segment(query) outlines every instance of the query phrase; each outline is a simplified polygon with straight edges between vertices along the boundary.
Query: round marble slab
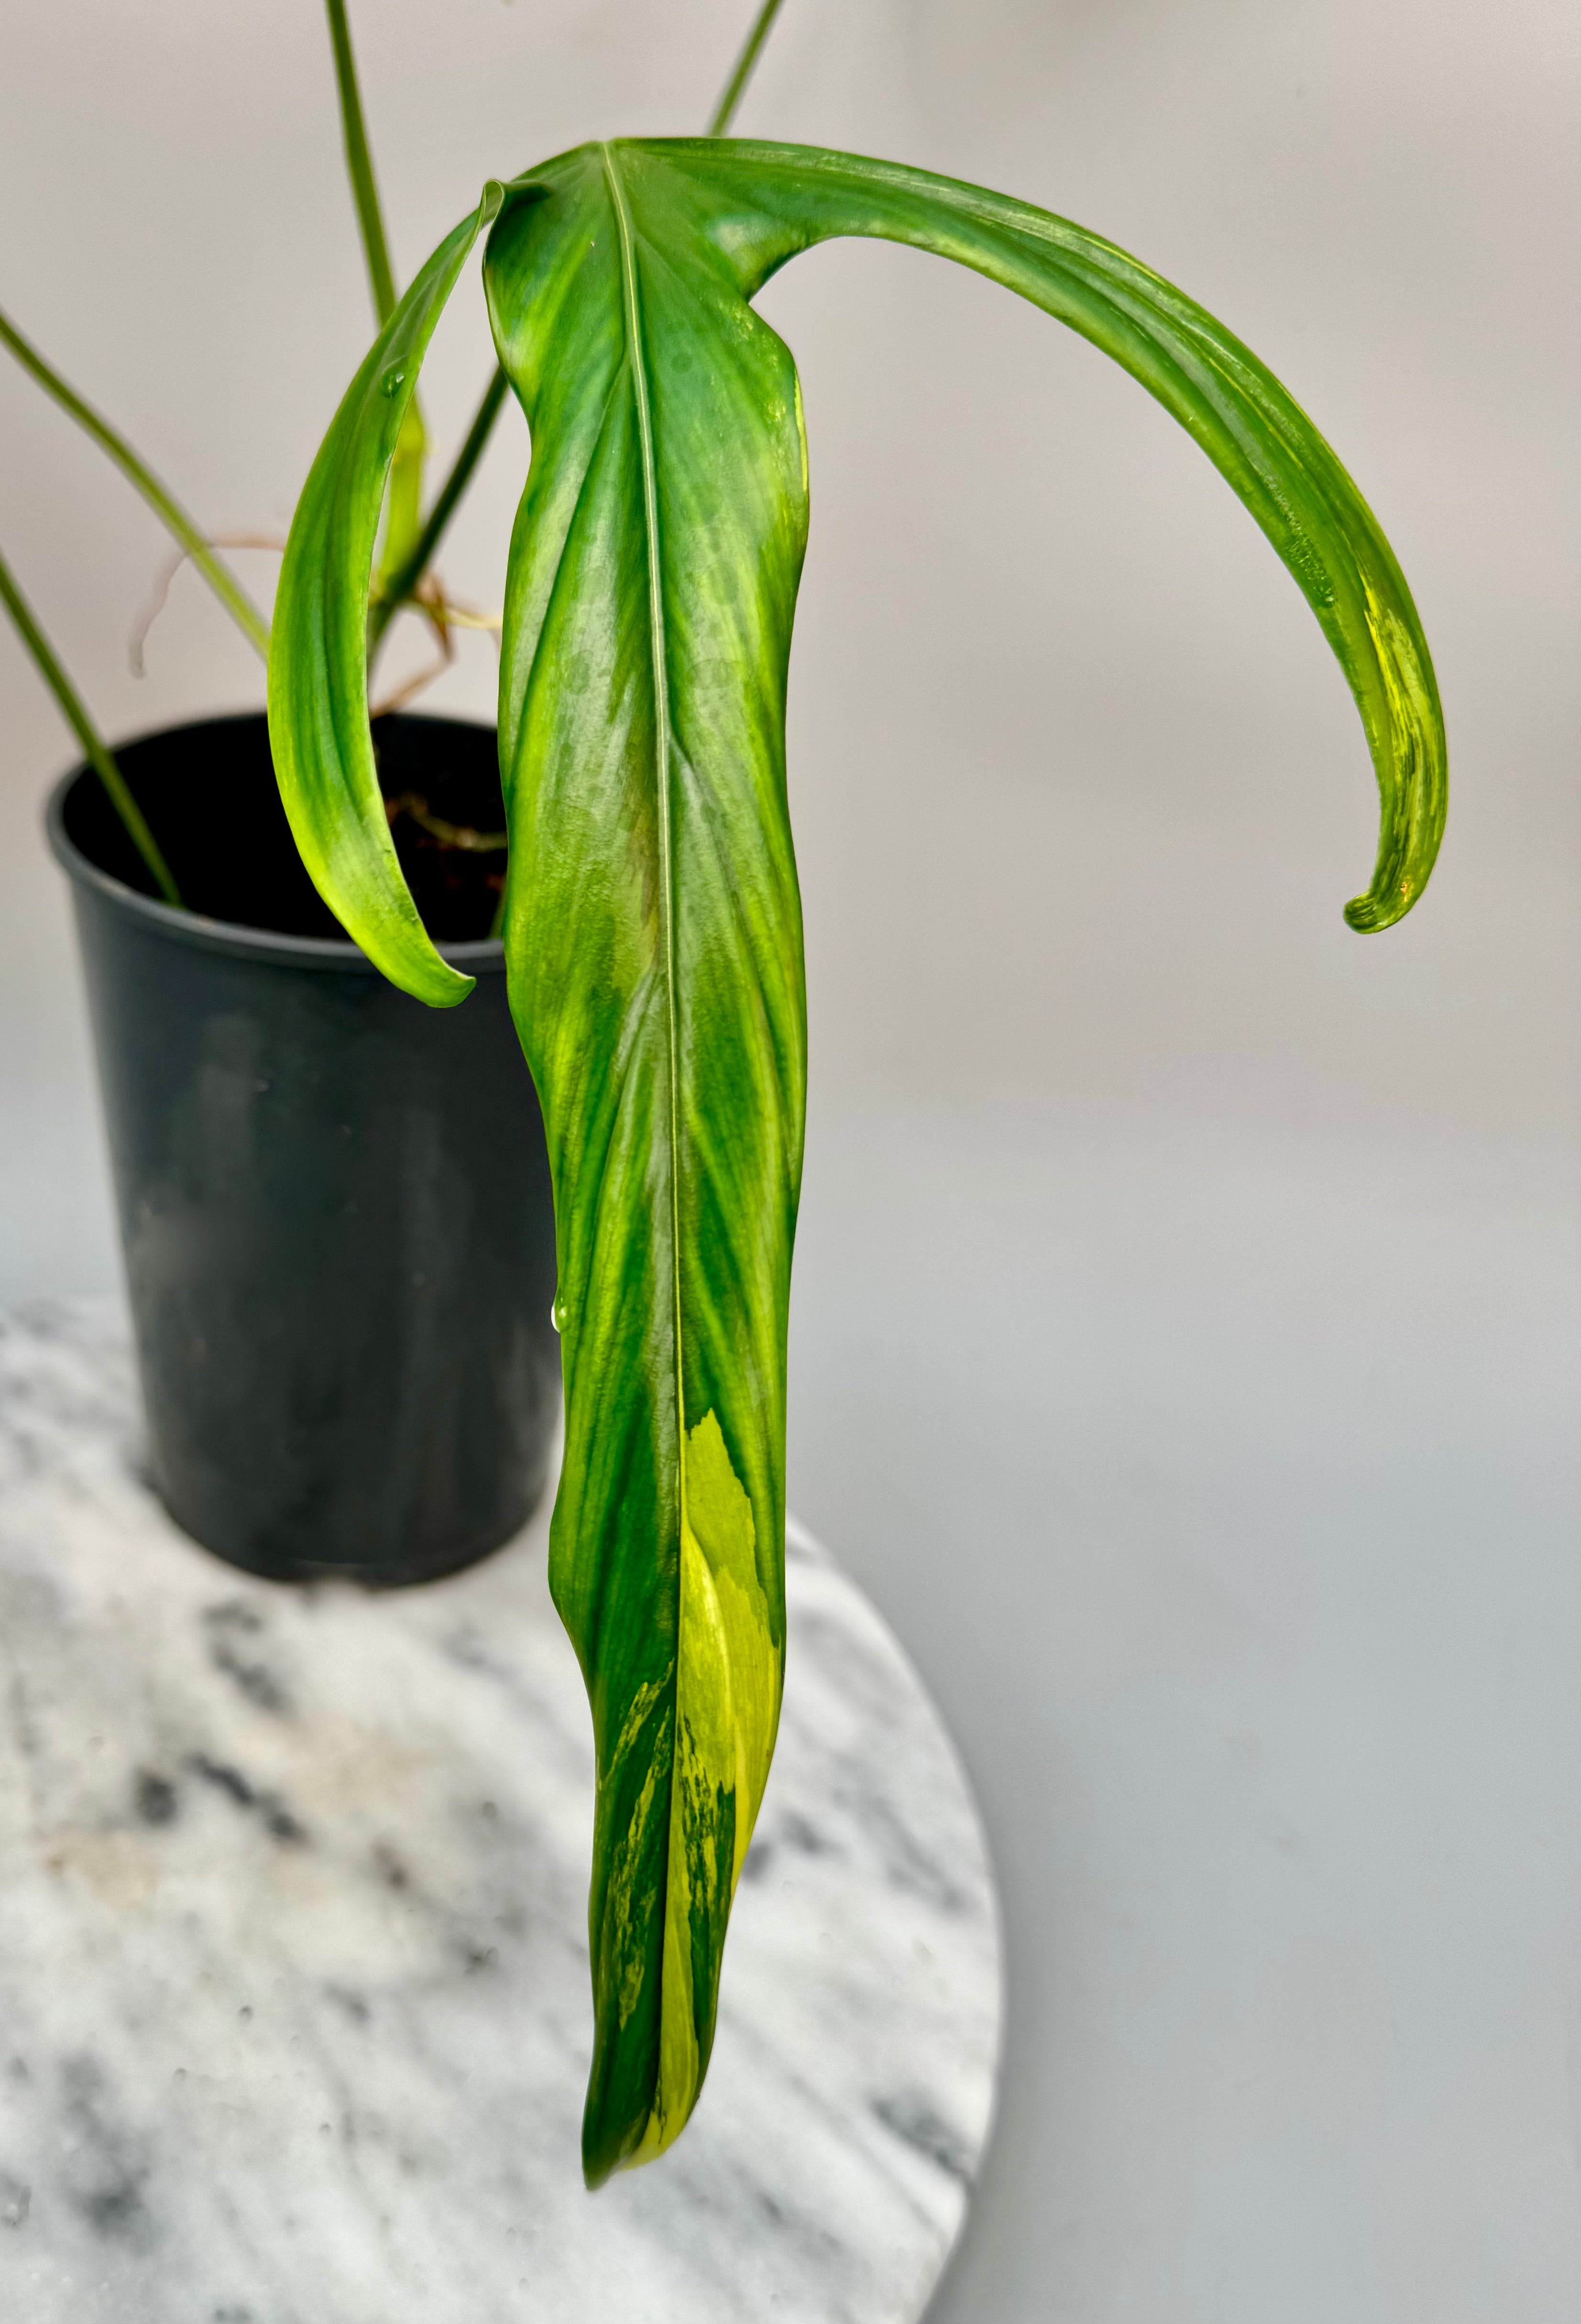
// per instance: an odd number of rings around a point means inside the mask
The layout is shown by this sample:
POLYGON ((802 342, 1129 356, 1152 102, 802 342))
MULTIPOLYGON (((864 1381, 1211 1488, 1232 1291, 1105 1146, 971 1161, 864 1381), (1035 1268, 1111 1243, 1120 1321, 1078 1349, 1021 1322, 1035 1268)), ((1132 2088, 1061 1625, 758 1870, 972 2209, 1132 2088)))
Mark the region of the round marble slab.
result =
POLYGON ((671 2154, 588 2197, 579 2180, 578 2128, 591 2028, 584 1916, 593 1791, 589 1722, 578 1668, 546 1591, 544 1517, 494 1560, 450 1581, 388 1597, 261 1584, 208 1557, 176 1530, 137 1475, 134 1388, 122 1325, 111 1308, 62 1303, 0 1322, 0 2314, 23 2324, 907 2324, 920 2315, 960 2227, 991 2116, 1000 2022, 999 1948, 991 1869, 966 1784, 937 1712, 872 1605, 803 1534, 789 1542, 789 1662, 779 1753, 734 1914, 711 2075, 692 2126, 671 2154))

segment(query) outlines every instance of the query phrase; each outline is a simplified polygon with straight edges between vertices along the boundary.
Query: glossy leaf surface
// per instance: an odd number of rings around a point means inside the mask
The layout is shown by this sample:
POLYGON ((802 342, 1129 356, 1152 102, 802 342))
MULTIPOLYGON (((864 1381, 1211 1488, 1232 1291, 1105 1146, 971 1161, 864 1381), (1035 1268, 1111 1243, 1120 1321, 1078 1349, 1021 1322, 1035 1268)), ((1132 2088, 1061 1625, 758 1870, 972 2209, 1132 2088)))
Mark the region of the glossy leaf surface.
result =
MULTIPOLYGON (((801 1139, 804 1030, 800 923, 782 763, 786 669, 808 511, 799 392, 790 356, 748 301, 790 256, 837 234, 893 237, 971 265, 1069 324, 1123 365, 1185 425, 1261 524, 1312 605, 1357 698, 1383 802, 1377 871, 1351 923, 1378 928, 1408 909, 1430 869, 1444 816, 1444 742, 1430 663, 1408 591, 1381 531, 1331 450, 1257 359, 1190 300, 1108 244, 1024 205, 917 172, 809 149, 679 140, 580 148, 505 188, 484 266, 496 348, 532 430, 532 463, 512 542, 502 659, 499 740, 511 835, 506 941, 513 1008, 543 1103, 555 1180, 567 1416, 567 1458, 553 1523, 550 1581, 587 1677, 599 1760, 590 1930, 597 2034, 583 2140, 588 2178, 659 2152, 685 2123, 708 2061, 728 1903, 769 1766, 782 1674, 784 1343, 801 1139)), ((387 332, 344 404, 303 498, 276 614, 279 710, 322 893, 395 980, 435 1000, 431 948, 407 915, 372 781, 343 774, 356 744, 368 567, 387 459, 371 398, 397 355, 387 332)), ((460 264, 452 235, 398 311, 421 354, 418 309, 460 264)))
POLYGON ((783 778, 785 678, 806 527, 806 470, 794 367, 781 340, 752 313, 707 244, 654 229, 641 160, 621 147, 574 154, 506 211, 484 269, 498 351, 532 428, 533 460, 513 542, 503 643, 500 733, 511 831, 506 935, 513 1010, 543 1101, 557 1203, 568 1449, 551 1539, 550 1582, 589 1681, 600 1770, 590 1928, 597 2024, 584 2143, 589 2176, 660 2150, 686 2122, 708 2059, 726 1914, 773 1748, 783 1656, 782 1499, 786 1317, 801 1147, 805 1037, 800 912, 783 778))

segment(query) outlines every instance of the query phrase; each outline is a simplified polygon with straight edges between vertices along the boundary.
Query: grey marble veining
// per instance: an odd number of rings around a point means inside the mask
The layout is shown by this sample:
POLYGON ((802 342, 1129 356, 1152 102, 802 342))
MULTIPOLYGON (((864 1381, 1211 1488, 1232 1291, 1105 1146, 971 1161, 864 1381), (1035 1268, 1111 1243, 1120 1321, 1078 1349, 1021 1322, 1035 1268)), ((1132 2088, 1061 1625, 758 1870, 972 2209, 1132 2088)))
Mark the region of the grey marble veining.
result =
POLYGON ((591 2029, 584 1927, 593 1766, 581 1680, 546 1592, 543 1517, 497 1558, 445 1583, 378 1599, 328 1584, 304 1592, 255 1582, 203 1554, 176 1531, 137 1476, 133 1386, 120 1320, 110 1307, 56 1305, 0 1321, 0 2316, 31 2324, 495 2324, 520 2318, 643 2324, 902 2324, 920 2316, 960 2225, 992 2115, 1001 1981, 993 1879, 966 1785, 935 1711, 873 1607, 803 1535, 790 1541, 788 1679, 779 1753, 735 1910, 711 2076, 691 2130, 669 2157, 589 2198, 578 2177, 578 2123, 591 2029))

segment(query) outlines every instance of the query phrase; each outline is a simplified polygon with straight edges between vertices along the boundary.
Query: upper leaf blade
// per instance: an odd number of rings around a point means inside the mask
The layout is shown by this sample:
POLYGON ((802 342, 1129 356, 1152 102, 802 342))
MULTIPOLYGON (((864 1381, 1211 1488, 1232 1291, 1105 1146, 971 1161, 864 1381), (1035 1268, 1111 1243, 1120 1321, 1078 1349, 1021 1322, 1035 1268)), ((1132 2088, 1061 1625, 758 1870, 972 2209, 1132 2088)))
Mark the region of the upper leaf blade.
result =
POLYGON ((707 217, 707 228, 750 294, 796 253, 833 235, 876 236, 908 243, 975 269, 1044 309, 1114 357, 1173 414, 1213 461, 1273 545, 1311 606, 1351 687, 1369 743, 1382 801, 1379 848, 1369 890, 1345 907, 1350 926, 1366 933, 1391 925, 1419 898, 1441 840, 1447 805, 1447 745, 1432 661, 1410 591, 1382 529, 1332 448, 1279 381, 1239 339, 1186 295, 1123 251, 1070 222, 981 189, 901 166, 817 149, 733 141, 655 141, 643 148, 686 184, 674 210, 707 217))
POLYGON ((400 870, 380 795, 366 702, 367 620, 371 570, 385 485, 430 337, 476 235, 498 215, 504 190, 491 183, 477 209, 441 243, 395 308, 355 376, 317 456, 295 512, 281 574, 271 639, 268 692, 270 740, 277 779, 299 851, 322 898, 373 961, 396 983, 432 1005, 450 1006, 467 997, 475 981, 446 964, 429 938, 400 870))

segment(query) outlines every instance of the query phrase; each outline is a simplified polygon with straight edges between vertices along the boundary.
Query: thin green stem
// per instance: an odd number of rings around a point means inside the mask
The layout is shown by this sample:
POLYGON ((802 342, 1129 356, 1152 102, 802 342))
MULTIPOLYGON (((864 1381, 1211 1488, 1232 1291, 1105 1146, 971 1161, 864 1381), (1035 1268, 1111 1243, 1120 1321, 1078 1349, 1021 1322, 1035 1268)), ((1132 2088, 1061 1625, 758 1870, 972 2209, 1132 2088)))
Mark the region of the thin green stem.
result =
POLYGON ((715 138, 726 134, 735 114, 783 0, 764 0, 705 134, 715 138))
MULTIPOLYGON (((326 0, 339 96, 347 166, 358 221, 376 320, 382 329, 396 306, 396 290, 366 130, 344 0, 326 0)), ((392 466, 381 566, 381 584, 407 562, 420 526, 426 435, 420 404, 414 396, 407 406, 392 466)))
POLYGON ((347 170, 353 190, 377 322, 382 329, 397 301, 370 149, 367 139, 344 0, 326 0, 339 95, 347 170))
POLYGON ((32 614, 4 558, 0 557, 0 595, 21 637, 99 777, 127 832, 165 901, 180 908, 181 897, 163 857, 121 771, 32 614))
POLYGON ((496 367, 450 472, 408 558, 384 585, 370 615, 370 653, 376 647, 393 615, 419 585, 483 452, 505 395, 508 383, 502 368, 496 367))
POLYGON ((268 657, 269 626, 223 559, 217 557, 191 518, 120 435, 72 390, 4 314, 0 312, 0 340, 45 391, 100 447, 119 467, 192 560, 218 599, 261 656, 268 657))

